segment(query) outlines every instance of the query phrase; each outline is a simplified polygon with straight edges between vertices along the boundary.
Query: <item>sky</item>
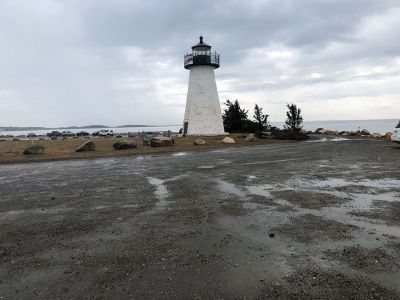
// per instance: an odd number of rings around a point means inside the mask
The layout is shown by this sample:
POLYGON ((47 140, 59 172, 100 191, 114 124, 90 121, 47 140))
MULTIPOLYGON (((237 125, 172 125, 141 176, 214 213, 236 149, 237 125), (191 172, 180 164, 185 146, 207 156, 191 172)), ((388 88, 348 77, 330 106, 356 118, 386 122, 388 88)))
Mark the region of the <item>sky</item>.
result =
POLYGON ((215 72, 222 109, 226 99, 238 99, 242 107, 249 109, 250 117, 255 103, 262 107, 272 122, 285 120, 286 103, 296 103, 302 110, 305 121, 328 120, 400 118, 400 1, 396 0, 201 0, 154 0, 150 1, 130 0, 0 0, 0 126, 59 126, 101 124, 113 126, 127 124, 182 124, 189 74, 183 67, 183 56, 198 40, 199 35, 221 55, 221 66, 215 72))

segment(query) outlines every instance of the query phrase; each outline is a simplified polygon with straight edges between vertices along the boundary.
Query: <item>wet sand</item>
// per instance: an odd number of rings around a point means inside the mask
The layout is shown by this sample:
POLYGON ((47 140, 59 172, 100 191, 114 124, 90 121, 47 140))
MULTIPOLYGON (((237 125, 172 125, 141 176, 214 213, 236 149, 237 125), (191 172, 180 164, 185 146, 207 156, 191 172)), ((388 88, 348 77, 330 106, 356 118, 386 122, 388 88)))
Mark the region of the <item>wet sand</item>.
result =
POLYGON ((7 165, 0 165, 0 297, 28 299, 37 298, 117 298, 124 299, 173 298, 208 299, 212 298, 305 299, 400 299, 400 221, 398 212, 400 205, 400 160, 400 148, 380 140, 350 140, 264 145, 159 154, 7 165))

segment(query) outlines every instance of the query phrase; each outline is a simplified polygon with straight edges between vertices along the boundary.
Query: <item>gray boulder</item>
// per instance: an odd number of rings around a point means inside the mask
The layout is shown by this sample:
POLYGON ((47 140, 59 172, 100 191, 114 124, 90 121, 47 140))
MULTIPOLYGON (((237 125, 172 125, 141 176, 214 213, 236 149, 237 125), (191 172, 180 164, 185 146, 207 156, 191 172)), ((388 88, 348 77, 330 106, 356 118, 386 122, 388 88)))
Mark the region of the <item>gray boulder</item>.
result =
POLYGON ((368 130, 364 129, 363 130, 362 129, 360 133, 362 136, 366 136, 370 135, 370 132, 368 130))
POLYGON ((250 133, 245 139, 245 141, 249 142, 253 142, 256 141, 256 138, 254 134, 252 133, 250 133))
POLYGON ((42 154, 44 151, 44 147, 40 145, 35 145, 37 146, 32 146, 24 150, 23 154, 25 155, 29 155, 42 154))
POLYGON ((120 140, 122 141, 118 141, 111 146, 116 150, 134 149, 138 148, 136 147, 138 146, 131 141, 127 140, 120 140))
POLYGON ((204 145, 207 143, 202 139, 197 139, 194 141, 194 145, 204 145))
POLYGON ((96 147, 94 143, 91 141, 89 141, 84 143, 76 149, 76 152, 80 152, 95 151, 96 147))

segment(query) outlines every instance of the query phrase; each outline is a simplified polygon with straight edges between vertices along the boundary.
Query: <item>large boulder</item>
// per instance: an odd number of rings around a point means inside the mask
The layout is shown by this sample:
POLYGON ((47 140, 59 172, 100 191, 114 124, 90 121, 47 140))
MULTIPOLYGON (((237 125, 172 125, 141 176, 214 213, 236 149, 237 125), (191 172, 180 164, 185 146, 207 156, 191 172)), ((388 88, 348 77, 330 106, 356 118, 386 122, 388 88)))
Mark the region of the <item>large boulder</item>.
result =
POLYGON ((151 147, 157 147, 170 146, 174 144, 174 138, 172 137, 158 136, 151 138, 151 139, 150 143, 151 147))
POLYGON ((225 138, 221 140, 221 143, 228 144, 235 144, 235 140, 234 139, 229 137, 225 137, 225 138))
POLYGON ((205 145, 206 144, 205 140, 201 139, 197 139, 194 141, 194 145, 205 145))
POLYGON ((360 131, 360 134, 363 136, 369 136, 370 134, 370 132, 368 130, 364 129, 360 131))
POLYGON ((388 141, 391 141, 391 138, 393 134, 392 132, 387 132, 384 137, 386 137, 384 138, 388 141))
POLYGON ((378 133, 372 133, 371 136, 372 137, 377 139, 382 138, 382 134, 378 133))
POLYGON ((25 155, 29 155, 42 154, 44 151, 44 147, 40 145, 35 145, 37 146, 32 146, 24 150, 23 154, 25 155))
POLYGON ((352 136, 357 136, 357 132, 355 131, 349 131, 349 135, 352 136))
POLYGON ((249 142, 253 142, 256 141, 256 137, 255 137, 254 133, 250 133, 245 139, 245 141, 249 142))
POLYGON ((122 141, 118 141, 111 146, 116 150, 134 149, 138 146, 131 141, 127 140, 120 140, 122 141))
POLYGON ((319 128, 314 132, 317 134, 329 134, 330 132, 330 131, 323 128, 319 128))
POLYGON ((76 149, 76 152, 80 152, 95 151, 96 147, 94 143, 91 141, 89 141, 84 143, 76 149))

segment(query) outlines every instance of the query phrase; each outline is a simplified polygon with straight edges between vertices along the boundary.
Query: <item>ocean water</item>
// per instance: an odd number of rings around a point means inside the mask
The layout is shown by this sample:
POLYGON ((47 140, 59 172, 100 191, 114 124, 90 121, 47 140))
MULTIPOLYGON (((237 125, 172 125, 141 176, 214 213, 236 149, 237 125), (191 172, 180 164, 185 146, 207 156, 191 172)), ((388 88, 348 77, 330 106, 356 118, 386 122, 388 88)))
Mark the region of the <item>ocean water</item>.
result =
MULTIPOLYGON (((355 131, 360 129, 366 129, 373 133, 375 132, 380 133, 385 133, 393 130, 398 123, 400 119, 380 119, 376 120, 346 120, 324 121, 305 121, 302 126, 307 130, 314 131, 318 128, 324 128, 329 130, 333 130, 344 131, 342 130, 355 131)), ((171 126, 134 127, 116 128, 106 128, 112 130, 116 133, 139 132, 145 131, 146 132, 152 132, 167 131, 178 132, 182 126, 178 125, 171 126)), ((15 136, 28 134, 29 132, 33 132, 39 135, 44 135, 52 130, 34 130, 32 131, 0 131, 0 135, 10 134, 15 136)), ((97 128, 89 128, 85 129, 71 129, 69 130, 75 133, 83 130, 90 133, 100 130, 97 128)), ((284 122, 271 122, 271 125, 276 127, 283 128, 284 122)), ((63 131, 63 129, 59 129, 59 131, 63 131)))
MULTIPOLYGON (((121 133, 134 132, 141 132, 143 131, 148 132, 152 132, 167 131, 169 130, 173 132, 178 132, 181 126, 176 125, 172 126, 168 126, 134 127, 130 127, 118 128, 114 127, 106 128, 96 128, 74 129, 52 129, 59 131, 70 131, 76 133, 81 131, 85 131, 91 133, 98 131, 102 129, 106 129, 113 130, 117 134, 121 133)), ((4 135, 8 134, 16 136, 21 135, 25 135, 29 133, 34 133, 37 135, 45 135, 53 130, 47 129, 49 130, 42 130, 20 131, 0 131, 0 135, 4 135)))

